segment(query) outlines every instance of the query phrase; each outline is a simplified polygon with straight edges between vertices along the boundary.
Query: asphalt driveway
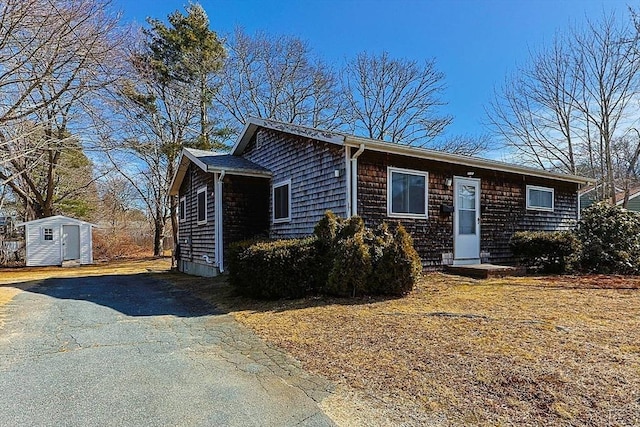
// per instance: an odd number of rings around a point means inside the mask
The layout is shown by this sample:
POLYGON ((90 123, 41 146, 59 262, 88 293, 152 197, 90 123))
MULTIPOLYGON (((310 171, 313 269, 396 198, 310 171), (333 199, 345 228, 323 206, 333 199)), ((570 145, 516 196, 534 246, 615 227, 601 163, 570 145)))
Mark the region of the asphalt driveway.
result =
POLYGON ((306 373, 289 357, 264 343, 230 317, 189 294, 143 274, 46 280, 41 284, 17 295, 7 307, 7 322, 0 332, 0 426, 252 426, 332 426, 332 421, 321 412, 316 403, 328 395, 331 385, 324 380, 306 373))

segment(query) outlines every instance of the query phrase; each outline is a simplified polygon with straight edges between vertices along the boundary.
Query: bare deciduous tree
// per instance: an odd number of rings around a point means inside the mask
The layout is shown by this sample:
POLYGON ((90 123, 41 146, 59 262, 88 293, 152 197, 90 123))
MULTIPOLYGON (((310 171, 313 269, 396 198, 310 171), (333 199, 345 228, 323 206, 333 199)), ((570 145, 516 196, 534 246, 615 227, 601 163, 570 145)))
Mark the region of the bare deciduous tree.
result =
POLYGON ((332 130, 339 128, 343 123, 344 110, 335 73, 329 66, 314 56, 308 44, 295 37, 274 37, 261 33, 251 36, 237 29, 228 44, 229 55, 220 78, 220 86, 213 99, 221 106, 223 114, 229 118, 229 126, 239 132, 248 117, 260 117, 332 130))
MULTIPOLYGON (((589 20, 586 26, 557 36, 551 48, 532 54, 527 64, 519 69, 497 93, 488 111, 490 123, 520 160, 544 168, 570 173, 584 173, 600 180, 598 191, 613 201, 615 195, 616 163, 614 158, 615 139, 627 134, 637 121, 636 107, 632 101, 637 99, 640 87, 640 57, 638 31, 627 24, 619 24, 612 15, 595 22, 589 20)), ((635 153, 635 148, 631 147, 628 153, 635 153)))
POLYGON ((74 169, 90 167, 77 136, 81 131, 83 111, 93 95, 112 81, 102 64, 111 62, 120 42, 117 30, 118 18, 111 13, 106 2, 91 0, 64 1, 60 0, 29 0, 25 10, 12 1, 2 3, 4 10, 0 40, 5 61, 1 66, 0 86, 5 102, 0 111, 0 182, 10 187, 13 192, 24 203, 28 219, 52 215, 63 203, 83 192, 93 179, 91 170, 78 173, 76 179, 69 179, 74 169), (68 185, 60 186, 61 181, 66 181, 68 185), (62 172, 61 165, 68 169, 62 172))
POLYGON ((436 69, 435 60, 426 61, 421 65, 414 61, 393 59, 385 52, 380 55, 359 54, 354 60, 347 63, 342 76, 343 91, 347 99, 349 123, 353 132, 370 138, 411 145, 426 146, 436 137, 442 134, 446 126, 451 123, 451 117, 437 116, 437 109, 445 103, 440 99, 444 88, 444 74, 436 69))

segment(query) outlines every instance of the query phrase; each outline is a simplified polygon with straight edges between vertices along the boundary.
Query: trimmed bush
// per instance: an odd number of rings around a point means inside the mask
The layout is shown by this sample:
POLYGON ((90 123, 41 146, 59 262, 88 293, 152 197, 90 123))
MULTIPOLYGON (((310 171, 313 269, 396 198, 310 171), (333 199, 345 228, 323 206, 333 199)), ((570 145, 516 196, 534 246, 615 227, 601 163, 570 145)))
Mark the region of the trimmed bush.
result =
POLYGON ((369 249, 364 242, 363 231, 357 231, 352 235, 347 235, 343 238, 338 239, 333 250, 334 256, 332 268, 327 281, 324 291, 330 295, 345 296, 356 296, 357 294, 368 293, 368 280, 372 269, 369 249))
POLYGON ((583 269, 587 271, 608 274, 640 274, 640 217, 618 206, 612 206, 604 202, 600 202, 591 206, 585 210, 579 223, 577 234, 582 244, 582 251, 581 262, 583 269))
POLYGON ((422 271, 422 265, 421 260, 413 245, 413 240, 402 225, 398 224, 395 228, 391 239, 383 240, 384 244, 381 256, 374 265, 373 271, 369 281, 377 294, 401 296, 410 292, 422 271))
POLYGON ((241 295, 262 299, 295 298, 318 292, 339 296, 353 296, 367 294, 403 295, 411 291, 422 269, 420 258, 415 250, 410 236, 400 224, 392 232, 385 222, 374 230, 365 227, 363 220, 359 216, 343 220, 328 211, 315 227, 314 236, 309 238, 260 242, 251 241, 236 243, 229 250, 230 283, 241 295))
POLYGON ((230 266, 230 283, 241 295, 261 299, 299 298, 313 292, 317 282, 316 277, 316 262, 317 256, 315 238, 306 238, 253 243, 248 246, 238 245, 232 251, 230 266))
POLYGON ((533 231, 515 232, 510 241, 510 246, 513 253, 521 264, 534 271, 538 271, 548 273, 563 273, 575 269, 580 256, 580 243, 573 231, 559 231, 553 232, 533 231))

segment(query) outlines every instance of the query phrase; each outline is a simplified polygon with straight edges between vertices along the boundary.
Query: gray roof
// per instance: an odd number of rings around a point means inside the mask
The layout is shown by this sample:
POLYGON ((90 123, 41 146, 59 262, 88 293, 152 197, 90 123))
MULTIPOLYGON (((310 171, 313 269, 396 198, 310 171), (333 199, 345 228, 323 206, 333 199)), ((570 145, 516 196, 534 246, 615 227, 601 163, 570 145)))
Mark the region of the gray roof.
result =
POLYGON ((226 170, 254 172, 262 172, 266 174, 271 173, 268 169, 242 157, 213 151, 208 151, 189 148, 184 149, 206 165, 208 170, 226 170))

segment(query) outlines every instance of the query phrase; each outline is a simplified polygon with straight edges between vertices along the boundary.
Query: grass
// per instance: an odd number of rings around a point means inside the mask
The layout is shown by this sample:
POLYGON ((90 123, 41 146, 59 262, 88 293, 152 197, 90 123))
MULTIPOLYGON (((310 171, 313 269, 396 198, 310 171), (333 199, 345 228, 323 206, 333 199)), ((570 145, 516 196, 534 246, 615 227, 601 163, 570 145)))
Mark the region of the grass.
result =
POLYGON ((232 296, 222 280, 187 279, 172 275, 176 283, 189 287, 228 311, 266 340, 286 350, 303 362, 306 368, 366 397, 375 406, 385 409, 387 418, 399 425, 640 425, 640 279, 604 276, 527 278, 513 278, 479 281, 440 274, 425 275, 409 297, 398 299, 345 299, 311 298, 287 301, 257 302, 232 296))
POLYGON ((425 274, 412 294, 400 299, 361 298, 342 299, 312 298, 284 301, 259 302, 233 296, 224 278, 208 279, 167 272, 169 261, 148 259, 74 268, 0 269, 0 327, 5 312, 2 306, 24 289, 49 277, 75 277, 100 274, 156 272, 158 277, 190 290, 227 311, 267 341, 282 348, 300 360, 308 370, 322 375, 338 384, 331 405, 320 404, 343 425, 418 425, 545 426, 552 425, 591 426, 640 425, 640 279, 611 276, 581 276, 510 278, 480 281, 439 274, 425 274))

